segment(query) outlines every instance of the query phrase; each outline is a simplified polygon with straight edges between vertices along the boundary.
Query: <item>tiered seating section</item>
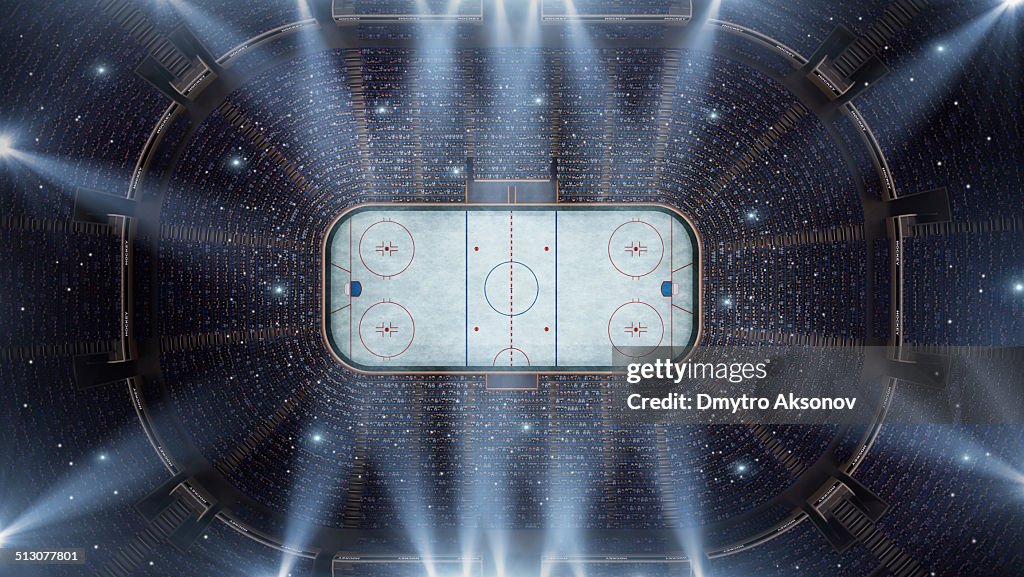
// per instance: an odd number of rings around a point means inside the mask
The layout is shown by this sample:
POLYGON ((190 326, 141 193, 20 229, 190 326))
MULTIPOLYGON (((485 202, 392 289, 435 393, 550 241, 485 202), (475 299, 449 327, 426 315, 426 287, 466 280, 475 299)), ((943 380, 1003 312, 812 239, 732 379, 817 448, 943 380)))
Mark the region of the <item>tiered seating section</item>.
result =
POLYGON ((707 305, 718 309, 711 314, 716 327, 721 330, 761 330, 783 334, 836 336, 855 339, 864 335, 865 320, 863 307, 850 305, 865 302, 864 284, 867 272, 864 268, 864 243, 850 242, 823 244, 725 250, 708 255, 708 293, 718 298, 707 305))
MULTIPOLYGON (((892 72, 855 102, 878 139, 891 168, 897 193, 904 196, 945 186, 950 196, 954 220, 965 222, 1024 215, 1024 205, 1020 201, 1020 183, 1024 177, 1018 126, 1024 125, 1024 112, 992 95, 1016 91, 1016 75, 1005 73, 1020 63, 1001 18, 986 41, 966 29, 950 34, 954 22, 971 22, 992 17, 985 5, 973 3, 947 3, 929 6, 882 56, 892 72)), ((1010 12, 1007 17, 1020 17, 1010 12)))
MULTIPOLYGON (((707 342, 743 344, 735 329, 857 338, 864 334, 865 248, 859 243, 757 245, 763 238, 862 224, 859 199, 841 153, 824 127, 809 114, 734 179, 723 177, 796 99, 768 78, 720 55, 684 51, 670 102, 661 102, 664 54, 638 50, 405 52, 366 48, 358 56, 365 108, 354 110, 352 70, 341 52, 323 51, 264 70, 226 99, 243 122, 220 110, 200 124, 176 163, 165 150, 157 163, 171 178, 161 205, 161 229, 139 233, 158 247, 156 262, 139 261, 161 279, 153 303, 155 338, 261 330, 265 336, 185 350, 167 349, 160 358, 170 403, 191 439, 229 481, 271 511, 288 511, 303 522, 350 528, 458 527, 473 519, 492 527, 673 528, 688 519, 715 524, 764 503, 793 481, 743 427, 697 428, 607 425, 601 377, 552 378, 538 392, 492 393, 470 377, 358 377, 339 368, 318 340, 316 250, 326 223, 347 206, 369 201, 460 201, 471 158, 478 178, 547 178, 551 159, 558 157, 562 200, 667 201, 695 217, 708 243, 707 342), (668 125, 655 122, 660 106, 668 106, 668 125)), ((76 229, 70 223, 75 185, 123 195, 143 144, 167 103, 131 72, 144 53, 88 5, 15 12, 11 38, 22 57, 0 62, 5 110, 19 121, 15 146, 36 157, 45 170, 5 172, 0 208, 0 227, 3 295, 1 349, 110 341, 119 335, 120 246, 107 229, 76 229)), ((1008 109, 990 95, 1010 94, 1012 46, 951 36, 941 53, 930 43, 939 30, 971 18, 973 7, 938 7, 892 46, 891 76, 857 101, 888 156, 900 194, 948 186, 957 223, 1020 215, 1019 107, 1008 109)), ((2 364, 0 418, 12 433, 3 469, 55 483, 0 482, 0 517, 17 518, 12 503, 43 503, 56 518, 77 519, 60 527, 62 542, 105 545, 90 552, 101 560, 143 526, 130 505, 168 475, 139 429, 123 385, 77 391, 69 358, 21 355, 2 364)), ((1021 450, 1019 427, 986 427, 967 442, 961 429, 937 427, 886 428, 857 477, 895 506, 882 521, 891 538, 951 574, 1019 562, 1019 538, 1004 532, 1012 514, 991 504, 1005 496, 1006 482, 984 466, 990 447, 1005 447, 1007 461, 1021 450), (969 545, 963 541, 963 521, 982 518, 969 545)), ((1019 231, 920 236, 906 242, 906 337, 917 343, 1020 345, 1019 231)), ((807 55, 836 23, 863 31, 883 4, 827 8, 774 1, 723 3, 719 17, 766 31, 807 55)), ((716 560, 717 573, 862 575, 876 565, 860 551, 836 558, 805 523, 754 554, 716 560)), ((153 575, 275 571, 277 558, 216 523, 196 555, 158 554, 153 575)), ((216 54, 261 31, 301 17, 290 2, 204 3, 193 27, 216 54)), ((824 451, 831 429, 774 427, 772 432, 807 463, 824 451)), ((774 510, 717 531, 737 538, 777 521, 787 510, 774 510)), ((405 28, 360 27, 361 38, 403 37, 405 28)), ((642 29, 609 25, 594 32, 604 37, 635 37, 642 29)), ((168 27, 181 20, 167 7, 149 6, 156 20, 168 27)), ((847 125, 839 134, 850 148, 857 142, 847 125)))
POLYGON ((550 77, 547 73, 546 54, 535 50, 520 51, 469 52, 465 56, 468 77, 474 80, 473 92, 476 106, 474 122, 475 146, 475 176, 479 179, 547 179, 550 161, 549 112, 550 77))
POLYGON ((905 265, 908 273, 905 279, 905 340, 921 344, 1009 346, 1019 346, 1024 329, 1024 276, 1020 266, 1024 259, 1024 232, 978 232, 916 237, 906 240, 904 248, 905 265), (939 292, 933 287, 946 287, 939 292))
POLYGON ((118 265, 121 245, 113 235, 97 235, 85 233, 11 230, 0 227, 0 257, 5 265, 0 270, 0 282, 6 289, 0 293, 0 348, 18 348, 34 345, 53 345, 83 341, 112 341, 118 337, 119 296, 121 287, 120 276, 111 273, 118 265))

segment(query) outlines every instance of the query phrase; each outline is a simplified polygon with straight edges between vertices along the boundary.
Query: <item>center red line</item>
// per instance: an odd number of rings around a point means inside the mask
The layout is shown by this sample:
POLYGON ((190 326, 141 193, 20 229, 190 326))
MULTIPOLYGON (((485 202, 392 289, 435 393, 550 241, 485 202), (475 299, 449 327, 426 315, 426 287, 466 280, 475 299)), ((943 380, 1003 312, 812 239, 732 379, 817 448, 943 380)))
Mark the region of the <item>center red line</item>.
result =
POLYGON ((509 218, 509 284, 510 288, 509 295, 509 317, 510 321, 509 332, 510 343, 509 348, 509 366, 513 366, 513 355, 514 351, 513 346, 513 211, 510 209, 509 218))

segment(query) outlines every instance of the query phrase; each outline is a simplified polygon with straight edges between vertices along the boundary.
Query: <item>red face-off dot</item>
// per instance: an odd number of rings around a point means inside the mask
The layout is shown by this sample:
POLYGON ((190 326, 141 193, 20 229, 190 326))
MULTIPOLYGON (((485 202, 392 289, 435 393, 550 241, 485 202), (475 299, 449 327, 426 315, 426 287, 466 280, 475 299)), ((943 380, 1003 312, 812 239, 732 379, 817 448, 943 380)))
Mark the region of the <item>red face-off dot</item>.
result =
POLYGON ((477 332, 479 331, 479 327, 474 327, 474 331, 477 332))
POLYGON ((545 327, 544 330, 546 332, 550 331, 549 330, 549 327, 545 327))
POLYGON ((544 249, 544 251, 549 251, 549 247, 547 246, 545 246, 544 249))

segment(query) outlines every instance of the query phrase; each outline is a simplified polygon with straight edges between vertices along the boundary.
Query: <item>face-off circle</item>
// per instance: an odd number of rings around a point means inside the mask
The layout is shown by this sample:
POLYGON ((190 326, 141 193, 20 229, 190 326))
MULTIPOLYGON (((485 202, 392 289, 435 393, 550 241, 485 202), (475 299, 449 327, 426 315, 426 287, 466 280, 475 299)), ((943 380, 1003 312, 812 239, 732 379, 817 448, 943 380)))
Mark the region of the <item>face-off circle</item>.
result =
POLYGON ((498 313, 504 316, 519 316, 532 308, 538 299, 539 293, 539 282, 535 273, 526 265, 517 261, 505 261, 492 268, 485 279, 484 286, 485 297, 490 307, 498 313))
POLYGON ((636 220, 625 223, 616 228, 609 237, 608 248, 608 256, 613 267, 624 275, 635 278, 645 276, 655 271, 662 261, 664 254, 664 241, 662 236, 655 227, 645 221, 636 220))
POLYGON ((637 301, 623 304, 614 311, 609 320, 608 327, 608 333, 612 346, 620 353, 628 357, 637 358, 645 356, 649 354, 662 344, 665 326, 662 317, 655 308, 647 303, 637 301))
POLYGON ((366 350, 376 356, 384 359, 396 357, 405 352, 412 344, 415 334, 415 322, 411 313, 403 306, 396 302, 382 301, 371 306, 363 314, 359 321, 358 332, 360 341, 366 350))
POLYGON ((394 277, 403 272, 410 266, 415 255, 415 243, 412 235, 406 227, 395 221, 384 220, 371 224, 360 236, 358 251, 360 260, 366 269, 372 273, 384 278, 394 277))
POLYGON ((523 350, 515 347, 507 347, 499 352, 494 358, 491 366, 530 366, 530 362, 529 358, 523 350))

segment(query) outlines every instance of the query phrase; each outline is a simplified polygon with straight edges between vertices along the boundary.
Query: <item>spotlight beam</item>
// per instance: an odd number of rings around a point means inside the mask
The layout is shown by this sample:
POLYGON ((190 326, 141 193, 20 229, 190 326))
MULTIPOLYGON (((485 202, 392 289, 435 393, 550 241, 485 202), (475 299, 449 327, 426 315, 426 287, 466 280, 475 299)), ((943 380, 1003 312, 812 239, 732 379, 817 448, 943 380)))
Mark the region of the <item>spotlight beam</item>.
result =
POLYGON ((7 157, 14 152, 13 143, 13 137, 6 135, 0 135, 0 158, 7 157))

